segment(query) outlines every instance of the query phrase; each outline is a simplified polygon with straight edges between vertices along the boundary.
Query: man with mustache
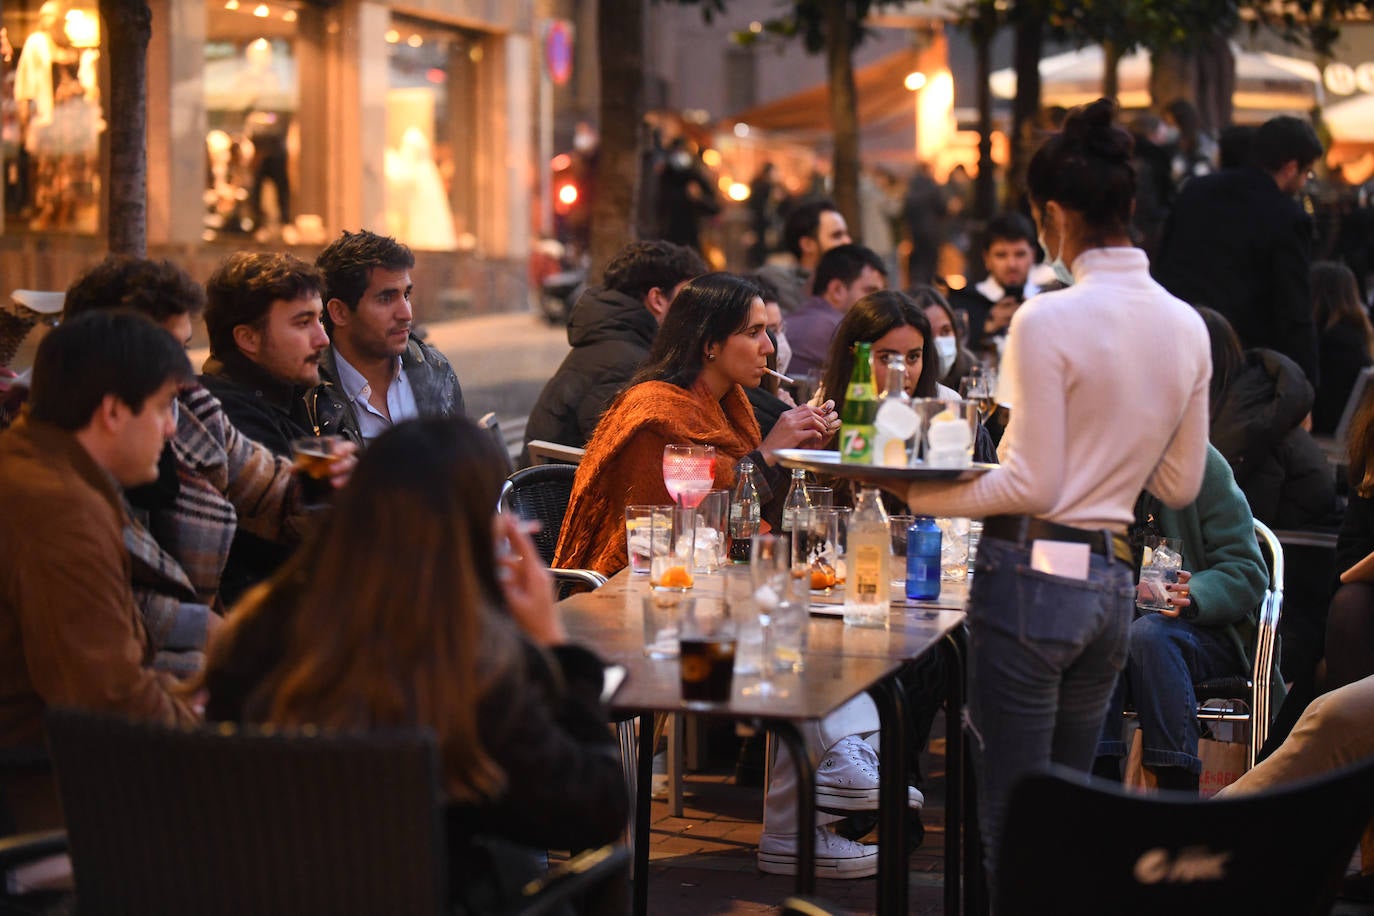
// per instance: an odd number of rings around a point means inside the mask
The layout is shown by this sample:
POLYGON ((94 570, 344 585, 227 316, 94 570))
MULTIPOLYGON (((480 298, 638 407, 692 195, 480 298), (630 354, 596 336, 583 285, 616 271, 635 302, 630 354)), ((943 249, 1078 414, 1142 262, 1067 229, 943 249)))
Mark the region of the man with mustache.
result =
MULTIPOLYGON (((320 361, 330 344, 321 320, 324 278, 312 264, 291 255, 265 252, 238 252, 221 264, 207 281, 205 319, 211 355, 202 368, 201 384, 222 404, 223 413, 241 435, 256 441, 278 457, 280 466, 289 468, 293 438, 347 434, 345 397, 320 379, 320 361)), ((249 588, 271 575, 289 557, 295 538, 284 538, 254 522, 263 501, 240 501, 236 516, 229 516, 232 541, 218 586, 220 599, 229 607, 249 588)), ((209 509, 200 499, 188 497, 190 504, 185 514, 203 524, 209 509)), ((203 450, 191 449, 196 462, 206 461, 203 450)))
POLYGON ((407 245, 362 229, 354 234, 346 231, 317 257, 316 264, 325 277, 325 325, 333 345, 326 350, 321 365, 321 378, 344 393, 346 431, 367 443, 401 420, 417 417, 464 415, 465 410, 461 388, 452 367, 438 351, 412 337, 411 272, 416 260, 407 245))
POLYGON ((346 434, 344 396, 322 384, 319 364, 330 343, 322 323, 324 278, 316 267, 292 255, 262 252, 239 252, 229 257, 207 281, 205 319, 211 355, 202 368, 202 383, 220 400, 228 417, 241 432, 280 455, 290 456, 290 441, 301 436, 346 434))

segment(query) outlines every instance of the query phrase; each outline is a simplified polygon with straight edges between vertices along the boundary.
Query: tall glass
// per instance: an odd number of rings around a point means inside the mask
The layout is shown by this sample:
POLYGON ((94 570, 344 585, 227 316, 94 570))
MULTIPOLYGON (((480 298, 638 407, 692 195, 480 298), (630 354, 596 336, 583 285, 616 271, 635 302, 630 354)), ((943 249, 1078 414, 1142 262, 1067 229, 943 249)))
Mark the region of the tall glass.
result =
POLYGON ((960 394, 963 399, 975 402, 981 418, 985 423, 996 409, 996 372, 976 365, 969 369, 969 373, 960 381, 960 394))
POLYGON ((775 693, 770 677, 773 666, 772 630, 791 591, 791 545, 787 539, 769 535, 754 535, 751 540, 750 579, 752 587, 751 598, 758 620, 761 636, 761 669, 759 682, 741 691, 748 695, 766 696, 775 693))
POLYGON ((688 502, 688 493, 695 493, 698 503, 701 495, 711 490, 715 477, 715 449, 711 446, 691 444, 670 444, 665 447, 663 457, 663 475, 666 489, 677 504, 695 509, 696 502, 688 502))

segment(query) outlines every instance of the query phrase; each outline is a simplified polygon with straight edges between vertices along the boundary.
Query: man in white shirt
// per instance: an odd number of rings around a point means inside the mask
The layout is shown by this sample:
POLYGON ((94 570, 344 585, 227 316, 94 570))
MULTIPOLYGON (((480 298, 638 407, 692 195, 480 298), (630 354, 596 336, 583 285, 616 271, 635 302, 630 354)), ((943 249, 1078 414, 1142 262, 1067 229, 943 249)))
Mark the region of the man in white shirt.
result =
POLYGON ((463 415, 464 405, 461 388, 452 367, 439 352, 411 336, 413 314, 410 302, 414 257, 408 246, 363 229, 356 233, 345 232, 319 255, 316 264, 326 277, 325 321, 332 343, 321 362, 321 376, 342 391, 348 408, 344 423, 367 443, 399 421, 417 417, 463 415))

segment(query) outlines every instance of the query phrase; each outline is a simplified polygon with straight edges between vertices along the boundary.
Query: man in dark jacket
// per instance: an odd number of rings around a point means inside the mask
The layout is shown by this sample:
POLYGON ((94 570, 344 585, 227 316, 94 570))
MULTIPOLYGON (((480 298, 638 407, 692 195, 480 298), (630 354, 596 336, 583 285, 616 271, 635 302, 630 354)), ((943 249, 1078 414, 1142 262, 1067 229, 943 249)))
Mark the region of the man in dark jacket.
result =
POLYGON ((525 444, 537 439, 581 448, 589 440, 602 413, 648 355, 651 343, 679 288, 691 278, 707 272, 708 268, 696 251, 664 241, 633 242, 618 253, 607 266, 601 286, 589 288, 576 303, 570 315, 567 334, 572 349, 542 391, 529 416, 525 434, 525 444))
POLYGON ((230 257, 214 273, 206 285, 207 301, 205 316, 211 355, 203 366, 202 384, 223 403, 224 410, 238 430, 280 455, 289 455, 292 438, 345 433, 343 397, 320 379, 321 360, 330 343, 322 323, 324 278, 316 267, 289 254, 241 252, 230 257))
POLYGON ((321 380, 334 386, 343 396, 345 434, 368 442, 399 421, 419 417, 464 415, 465 409, 461 387, 450 364, 437 350, 412 337, 411 272, 416 261, 409 247, 394 240, 363 229, 356 233, 345 232, 319 255, 315 263, 325 276, 324 321, 332 344, 321 357, 321 380))
POLYGON ((1318 383, 1317 339, 1309 289, 1312 223, 1294 198, 1305 182, 1312 163, 1322 155, 1323 149, 1310 123, 1284 115, 1269 120, 1257 130, 1251 145, 1249 164, 1190 180, 1180 193, 1165 228, 1153 274, 1171 293, 1196 305, 1208 305, 1229 319, 1246 348, 1263 347, 1281 352, 1297 363, 1314 386, 1318 383))

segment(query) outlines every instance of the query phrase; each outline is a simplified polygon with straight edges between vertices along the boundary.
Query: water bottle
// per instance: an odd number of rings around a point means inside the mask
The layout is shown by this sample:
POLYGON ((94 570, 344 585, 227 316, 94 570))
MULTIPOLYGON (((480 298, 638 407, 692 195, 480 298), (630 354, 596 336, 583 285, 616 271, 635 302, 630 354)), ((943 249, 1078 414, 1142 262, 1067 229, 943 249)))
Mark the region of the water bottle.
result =
POLYGON ((934 600, 939 597, 941 580, 941 530, 933 517, 918 515, 908 529, 906 591, 907 598, 913 600, 934 600))

